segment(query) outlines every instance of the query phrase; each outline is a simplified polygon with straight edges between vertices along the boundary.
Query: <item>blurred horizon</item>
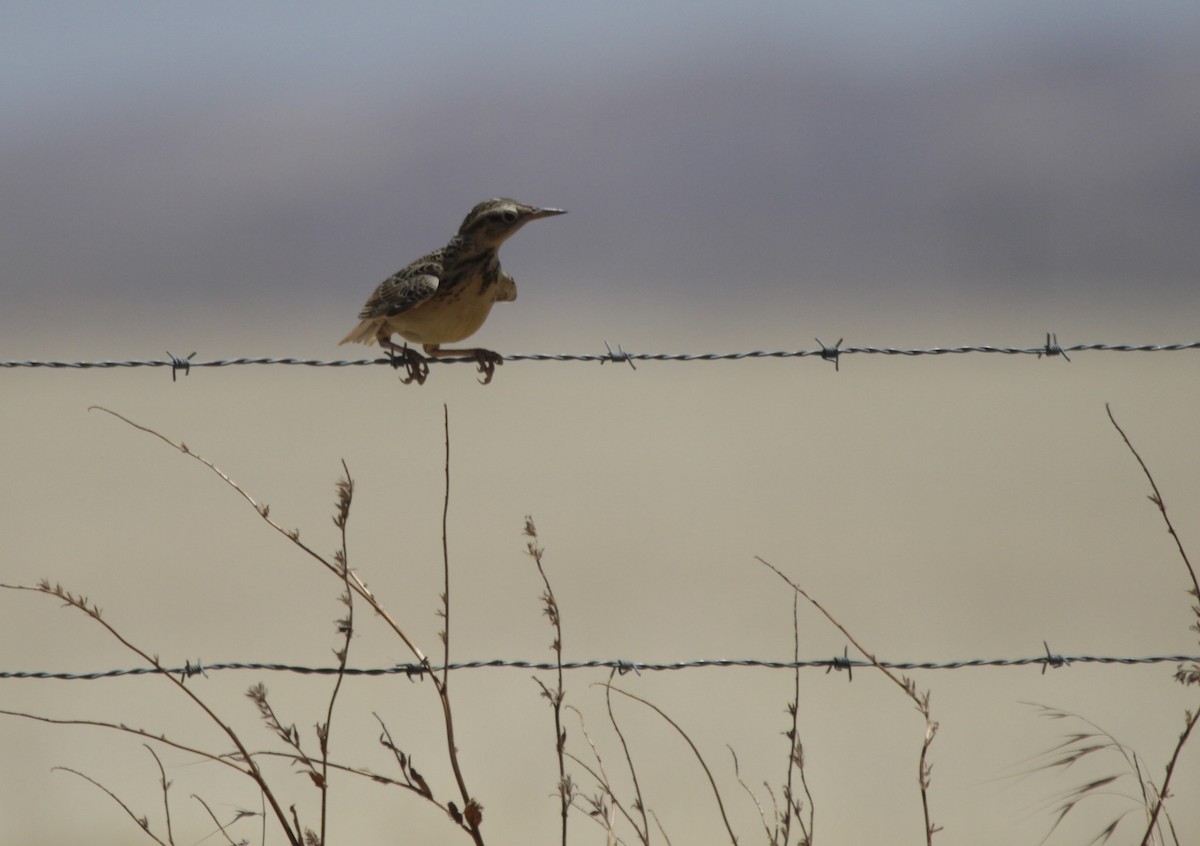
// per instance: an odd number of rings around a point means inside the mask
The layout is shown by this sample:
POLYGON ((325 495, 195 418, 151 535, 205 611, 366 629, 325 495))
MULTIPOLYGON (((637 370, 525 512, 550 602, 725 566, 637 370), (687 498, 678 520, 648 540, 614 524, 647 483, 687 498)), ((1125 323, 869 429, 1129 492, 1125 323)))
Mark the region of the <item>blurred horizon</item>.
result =
POLYGON ((1134 15, 1125 4, 971 6, 866 4, 858 15, 775 4, 686 15, 677 3, 625 15, 534 4, 518 16, 494 6, 474 7, 478 26, 466 27, 435 3, 381 14, 302 9, 280 18, 283 6, 107 9, 18 5, 3 12, 6 122, 0 134, 6 314, 46 309, 60 315, 134 304, 152 311, 206 305, 354 310, 381 279, 447 240, 470 205, 495 194, 569 209, 570 216, 525 232, 504 250, 523 285, 523 307, 598 305, 635 295, 656 304, 685 295, 713 305, 750 296, 792 309, 806 302, 883 297, 889 305, 940 297, 1037 304, 1086 297, 1167 310, 1196 303, 1200 207, 1200 9, 1152 3, 1134 15))

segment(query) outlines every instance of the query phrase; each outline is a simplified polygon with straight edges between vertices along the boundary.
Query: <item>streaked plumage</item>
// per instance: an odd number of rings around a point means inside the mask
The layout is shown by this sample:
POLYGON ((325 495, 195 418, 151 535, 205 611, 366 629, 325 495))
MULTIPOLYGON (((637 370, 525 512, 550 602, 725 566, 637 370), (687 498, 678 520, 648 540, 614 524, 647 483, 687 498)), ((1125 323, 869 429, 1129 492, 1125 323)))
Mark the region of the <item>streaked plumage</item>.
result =
POLYGON ((392 342, 391 335, 398 334, 407 341, 421 344, 426 354, 434 357, 475 355, 486 385, 501 359, 496 353, 478 348, 450 350, 441 349, 441 344, 458 342, 474 334, 485 321, 494 303, 516 300, 517 292, 514 278, 501 269, 497 251, 501 245, 530 220, 566 213, 560 209, 532 207, 510 199, 492 199, 474 206, 449 244, 415 261, 380 284, 359 314, 360 323, 339 343, 375 343, 395 354, 397 366, 404 364, 408 370, 408 381, 424 382, 428 364, 416 351, 392 342))

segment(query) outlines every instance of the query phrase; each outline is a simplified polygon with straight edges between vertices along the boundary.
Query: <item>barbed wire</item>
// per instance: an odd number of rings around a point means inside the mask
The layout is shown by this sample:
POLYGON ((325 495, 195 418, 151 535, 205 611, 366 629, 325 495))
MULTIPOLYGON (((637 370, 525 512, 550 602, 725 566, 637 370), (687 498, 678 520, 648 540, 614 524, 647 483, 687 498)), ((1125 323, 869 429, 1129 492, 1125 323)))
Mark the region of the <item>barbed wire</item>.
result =
MULTIPOLYGON (((1007 347, 984 345, 918 348, 868 347, 842 347, 843 338, 830 346, 816 338, 819 348, 792 350, 758 350, 722 353, 631 353, 618 346, 615 350, 605 341, 606 352, 594 354, 512 354, 500 356, 504 362, 575 362, 626 363, 636 370, 635 362, 697 362, 740 361, 754 359, 818 358, 831 362, 838 368, 842 357, 856 355, 902 356, 909 357, 972 354, 1029 355, 1037 357, 1061 357, 1070 362, 1069 354, 1096 351, 1119 352, 1169 352, 1200 349, 1200 341, 1159 344, 1082 343, 1062 346, 1054 333, 1048 333, 1043 345, 1028 347, 1007 347)), ((323 360, 288 357, 243 357, 196 361, 194 352, 186 356, 177 356, 167 351, 167 359, 70 361, 42 360, 0 360, 0 368, 13 369, 24 368, 72 369, 169 368, 174 381, 178 373, 189 374, 192 368, 214 368, 236 366, 268 366, 273 365, 339 368, 396 364, 392 358, 323 360)), ((430 359, 430 364, 478 363, 474 356, 430 359)))
MULTIPOLYGON (((612 669, 622 674, 648 672, 714 668, 817 669, 844 671, 875 666, 870 661, 849 658, 845 651, 841 657, 795 661, 778 661, 755 659, 699 659, 664 663, 629 661, 620 659, 574 661, 562 663, 563 670, 612 669)), ((1172 655, 1140 657, 1092 656, 1068 656, 1052 653, 1047 645, 1045 654, 1036 657, 984 659, 980 658, 941 662, 927 661, 879 661, 880 666, 897 670, 952 670, 970 668, 1017 667, 1040 665, 1042 670, 1068 667, 1073 664, 1131 665, 1200 663, 1200 656, 1172 655)), ((183 667, 156 668, 142 667, 82 673, 38 671, 0 671, 0 679, 33 679, 83 681, 156 674, 161 672, 188 677, 222 671, 249 670, 316 675, 338 675, 338 667, 314 667, 273 663, 247 662, 208 663, 188 660, 183 667)), ((450 663, 446 665, 399 664, 374 668, 344 668, 347 676, 378 676, 401 675, 413 678, 429 673, 494 668, 552 671, 559 669, 557 664, 516 659, 491 659, 450 663)))

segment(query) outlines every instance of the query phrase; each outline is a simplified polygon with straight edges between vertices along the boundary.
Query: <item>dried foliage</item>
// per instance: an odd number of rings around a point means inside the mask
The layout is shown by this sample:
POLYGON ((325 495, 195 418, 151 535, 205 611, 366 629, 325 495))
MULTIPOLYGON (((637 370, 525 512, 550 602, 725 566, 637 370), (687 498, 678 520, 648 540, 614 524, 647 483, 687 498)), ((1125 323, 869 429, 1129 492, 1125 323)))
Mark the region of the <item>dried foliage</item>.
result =
MULTIPOLYGON (((33 586, 4 585, 0 587, 50 596, 92 620, 125 648, 145 661, 180 698, 223 732, 233 749, 210 750, 144 729, 97 720, 55 719, 19 711, 0 713, 49 724, 94 726, 142 738, 158 769, 163 808, 161 823, 154 823, 98 780, 68 767, 57 768, 84 779, 110 797, 148 838, 164 846, 175 843, 171 787, 155 748, 176 749, 249 778, 264 802, 261 812, 239 810, 222 822, 203 799, 196 797, 226 844, 248 844, 247 838, 236 839, 230 828, 246 820, 261 820, 260 843, 272 840, 266 829, 271 820, 291 846, 326 846, 331 791, 339 775, 366 779, 438 807, 450 823, 477 846, 483 846, 484 805, 468 788, 460 760, 450 695, 452 583, 448 541, 450 506, 450 438, 448 409, 444 408, 445 480, 441 527, 443 582, 436 613, 440 619, 441 667, 436 668, 351 566, 348 530, 356 488, 345 462, 334 489, 333 525, 337 531, 337 548, 327 557, 300 539, 300 530, 281 526, 265 503, 259 503, 217 466, 185 445, 112 411, 98 408, 205 466, 254 509, 263 521, 339 582, 341 613, 334 622, 336 675, 311 734, 286 718, 288 707, 275 707, 264 684, 253 684, 245 693, 279 748, 257 751, 187 682, 192 670, 173 677, 154 654, 127 638, 88 598, 45 580, 33 586), (378 743, 395 767, 389 775, 334 759, 335 724, 342 733, 349 721, 337 706, 345 681, 359 602, 379 616, 415 658, 414 678, 430 687, 439 704, 452 786, 431 784, 377 712, 378 743), (284 761, 307 778, 320 797, 313 824, 305 826, 299 807, 285 804, 259 764, 267 758, 284 761)), ((636 841, 647 846, 657 837, 670 846, 666 830, 647 800, 653 787, 638 770, 639 751, 626 734, 614 703, 623 700, 652 713, 682 738, 711 788, 712 804, 731 843, 740 843, 721 791, 722 779, 680 720, 645 697, 616 685, 617 668, 601 686, 607 720, 620 752, 620 784, 615 783, 581 710, 566 702, 563 612, 547 571, 546 554, 532 517, 524 518, 525 551, 541 579, 540 607, 553 632, 550 648, 555 657, 553 682, 534 677, 553 719, 561 843, 567 846, 571 812, 600 826, 609 845, 636 841), (565 722, 568 709, 579 719, 578 733, 569 737, 565 722)), ((1116 795, 1127 807, 1101 825, 1091 844, 1108 844, 1134 814, 1145 821, 1141 843, 1179 843, 1167 805, 1178 764, 1195 727, 1200 709, 1186 711, 1182 729, 1161 779, 1156 783, 1141 757, 1084 716, 1036 705, 1042 717, 1082 724, 1036 763, 1032 771, 1064 774, 1083 762, 1118 765, 1084 779, 1055 798, 1049 837, 1083 805, 1116 795)), ((774 785, 764 779, 757 794, 731 746, 732 776, 755 807, 767 846, 813 846, 815 813, 801 734, 800 666, 796 666, 782 730, 785 773, 774 785)), ((941 828, 930 819, 931 747, 939 729, 930 709, 930 692, 920 690, 913 679, 890 670, 814 597, 774 565, 757 558, 792 589, 793 661, 800 663, 799 599, 808 601, 914 704, 925 725, 917 765, 917 782, 927 845, 941 828)), ((1150 500, 1159 510, 1191 580, 1191 629, 1200 633, 1200 583, 1150 470, 1109 410, 1109 417, 1150 482, 1150 500)), ((1174 676, 1181 685, 1200 685, 1200 665, 1179 665, 1174 676)))

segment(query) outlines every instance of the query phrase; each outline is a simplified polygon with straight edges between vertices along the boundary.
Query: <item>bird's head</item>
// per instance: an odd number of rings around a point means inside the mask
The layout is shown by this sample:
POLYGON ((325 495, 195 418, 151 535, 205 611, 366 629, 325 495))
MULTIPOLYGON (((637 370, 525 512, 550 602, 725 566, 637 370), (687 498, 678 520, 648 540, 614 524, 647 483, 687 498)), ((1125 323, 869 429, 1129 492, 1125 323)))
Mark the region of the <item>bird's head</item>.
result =
POLYGON ((565 210, 530 206, 511 199, 500 198, 487 200, 478 204, 468 213, 459 230, 458 238, 479 248, 497 248, 529 221, 565 213, 565 210))

